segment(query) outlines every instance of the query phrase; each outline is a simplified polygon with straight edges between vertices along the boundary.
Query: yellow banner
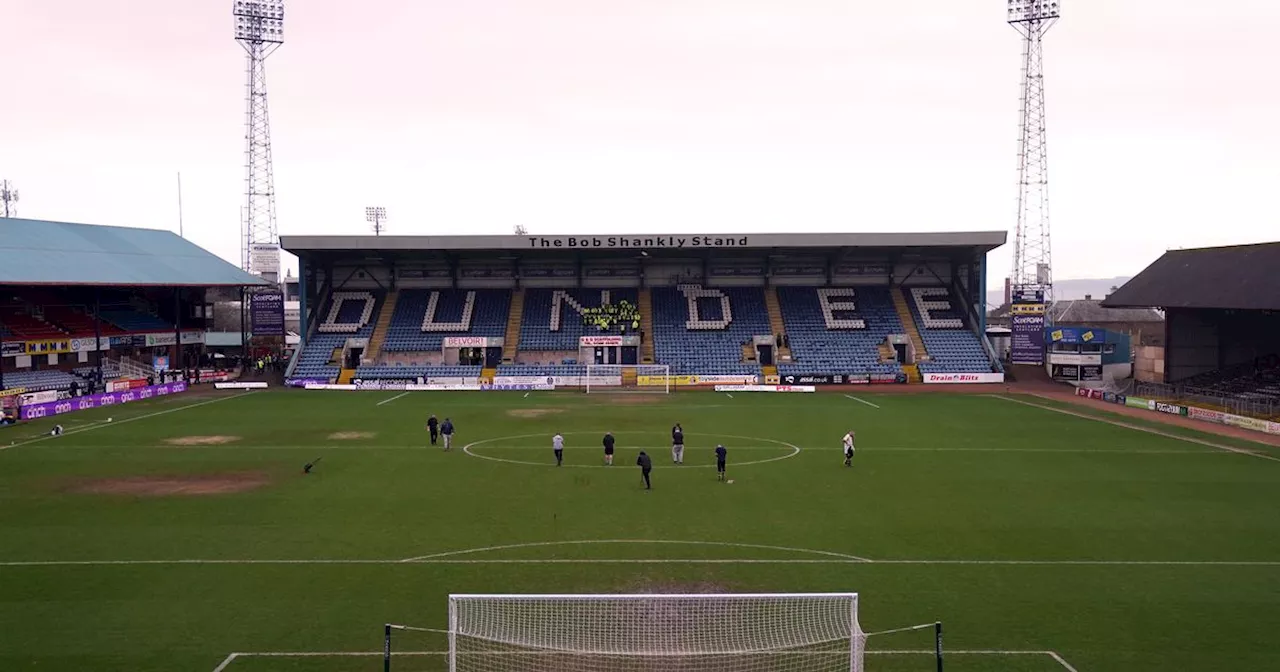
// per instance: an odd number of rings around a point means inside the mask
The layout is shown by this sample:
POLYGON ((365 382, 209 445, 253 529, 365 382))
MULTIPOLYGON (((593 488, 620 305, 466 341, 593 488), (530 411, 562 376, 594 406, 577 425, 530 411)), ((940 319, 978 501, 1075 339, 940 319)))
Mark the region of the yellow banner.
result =
POLYGON ((780 385, 780 375, 765 375, 765 385, 780 385))
POLYGON ((1042 314, 1046 313, 1046 308, 1045 304, 1013 304, 1010 308, 1010 313, 1015 315, 1042 314))
POLYGON ((67 353, 72 352, 69 338, 60 340, 50 340, 28 341, 25 343, 26 349, 26 354, 30 355, 67 353))
POLYGON ((687 386, 698 385, 699 376, 694 375, 679 375, 675 376, 637 376, 637 386, 666 386, 669 380, 670 386, 687 386))
POLYGON ((0 397, 5 397, 18 395, 26 393, 26 388, 14 388, 10 389, 7 389, 0 391, 0 397))

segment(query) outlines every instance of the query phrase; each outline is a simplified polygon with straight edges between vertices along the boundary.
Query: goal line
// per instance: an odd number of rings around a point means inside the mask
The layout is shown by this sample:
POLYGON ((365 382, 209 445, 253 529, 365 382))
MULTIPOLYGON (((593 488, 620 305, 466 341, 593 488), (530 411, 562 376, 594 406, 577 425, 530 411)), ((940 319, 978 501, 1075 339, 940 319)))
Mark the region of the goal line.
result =
MULTIPOLYGON (((372 658, 384 656, 384 651, 322 651, 290 652, 281 651, 277 652, 236 652, 228 654, 211 672, 236 672, 234 664, 237 660, 256 658, 372 658)), ((1015 657, 1022 658, 1045 658, 1056 664, 1057 668, 1067 672, 1080 672, 1058 653, 1050 650, 955 650, 946 652, 947 655, 968 658, 981 658, 985 657, 995 659, 1015 657)), ((876 657, 924 657, 933 655, 935 651, 924 649, 908 650, 867 650, 864 655, 876 657)), ((418 658, 446 658, 449 652, 441 650, 394 651, 393 657, 418 658)))

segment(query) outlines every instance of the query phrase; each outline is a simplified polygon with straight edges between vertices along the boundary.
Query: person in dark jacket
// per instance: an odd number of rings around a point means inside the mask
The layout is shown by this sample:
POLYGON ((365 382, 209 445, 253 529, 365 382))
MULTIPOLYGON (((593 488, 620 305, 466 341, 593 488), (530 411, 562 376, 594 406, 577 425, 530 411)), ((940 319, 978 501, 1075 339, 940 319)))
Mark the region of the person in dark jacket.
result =
POLYGON ((726 481, 726 472, 727 450, 722 444, 717 446, 715 450, 717 471, 717 476, 719 481, 726 481))
POLYGON ((429 417, 425 427, 428 429, 430 437, 430 444, 436 446, 439 432, 439 422, 436 416, 434 414, 429 417))
POLYGON ((650 475, 652 470, 652 462, 650 457, 642 450, 638 456, 636 464, 641 468, 642 476, 646 490, 651 490, 651 485, 650 475))
POLYGON ((446 417, 442 425, 440 430, 443 437, 443 447, 444 451, 450 451, 452 444, 452 438, 454 434, 454 426, 450 418, 446 417))
POLYGON ((607 432, 604 436, 602 441, 604 450, 604 464, 607 466, 612 466, 615 444, 615 440, 611 432, 607 432))
POLYGON ((674 464, 682 464, 683 460, 684 446, 684 433, 681 425, 677 422, 673 427, 671 432, 672 440, 672 458, 674 464))

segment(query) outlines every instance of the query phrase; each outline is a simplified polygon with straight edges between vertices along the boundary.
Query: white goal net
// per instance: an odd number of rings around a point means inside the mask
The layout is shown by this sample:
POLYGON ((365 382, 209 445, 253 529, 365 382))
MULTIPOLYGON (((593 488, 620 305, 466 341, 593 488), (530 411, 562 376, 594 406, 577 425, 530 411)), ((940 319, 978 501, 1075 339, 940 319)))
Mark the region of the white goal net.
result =
POLYGON ((863 670, 865 636, 857 620, 857 594, 702 594, 576 595, 450 595, 449 672, 858 672, 863 670))
POLYGON ((615 392, 629 392, 666 394, 670 392, 672 382, 669 365, 603 365, 589 364, 586 369, 585 388, 586 393, 615 392))

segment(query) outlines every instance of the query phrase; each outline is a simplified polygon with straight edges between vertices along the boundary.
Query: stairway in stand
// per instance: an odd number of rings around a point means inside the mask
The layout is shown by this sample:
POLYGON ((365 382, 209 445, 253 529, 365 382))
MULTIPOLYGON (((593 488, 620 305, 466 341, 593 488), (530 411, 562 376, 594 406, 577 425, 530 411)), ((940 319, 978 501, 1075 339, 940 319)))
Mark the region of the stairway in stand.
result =
POLYGON ((896 361, 896 354, 893 347, 886 341, 880 343, 878 347, 881 362, 891 362, 896 361))
POLYGON ((338 378, 337 383, 343 385, 349 384, 354 377, 356 370, 344 368, 342 369, 338 378))
POLYGON ((764 365, 762 368, 762 376, 761 383, 768 384, 769 377, 774 377, 778 376, 778 370, 776 366, 772 365, 764 365))
POLYGON ((375 327, 362 357, 362 363, 376 363, 377 361, 393 316, 398 298, 399 290, 392 290, 388 294, 379 314, 375 327))
POLYGON ((486 367, 482 369, 480 378, 482 384, 492 384, 496 375, 497 371, 496 367, 486 367))
MULTIPOLYGON (((782 314, 776 288, 768 286, 765 290, 765 298, 772 334, 776 338, 780 335, 785 334, 785 325, 782 314)), ((784 343, 777 346, 776 361, 783 363, 793 362, 792 355, 789 346, 784 343)))
POLYGON ((641 315, 641 330, 642 334, 641 355, 641 363, 646 364, 653 364, 655 360, 655 350, 654 343, 651 294, 649 288, 642 288, 639 292, 638 302, 641 315))
POLYGON ((913 384, 922 382, 922 378, 920 373, 916 364, 902 364, 902 369, 907 378, 907 382, 913 384))
POLYGON ((902 323, 906 334, 910 340, 914 349, 916 361, 927 361, 929 357, 919 332, 913 315, 907 303, 908 299, 906 295, 907 289, 899 286, 895 291, 891 291, 896 311, 902 323))
POLYGON ((507 364, 514 364, 518 351, 518 345, 520 338, 521 328, 524 306, 525 293, 523 288, 514 291, 512 296, 507 325, 503 343, 502 363, 507 364))
POLYGON ((622 368, 621 383, 623 387, 631 388, 632 387, 637 387, 638 381, 638 376, 636 368, 632 366, 627 366, 622 368))

